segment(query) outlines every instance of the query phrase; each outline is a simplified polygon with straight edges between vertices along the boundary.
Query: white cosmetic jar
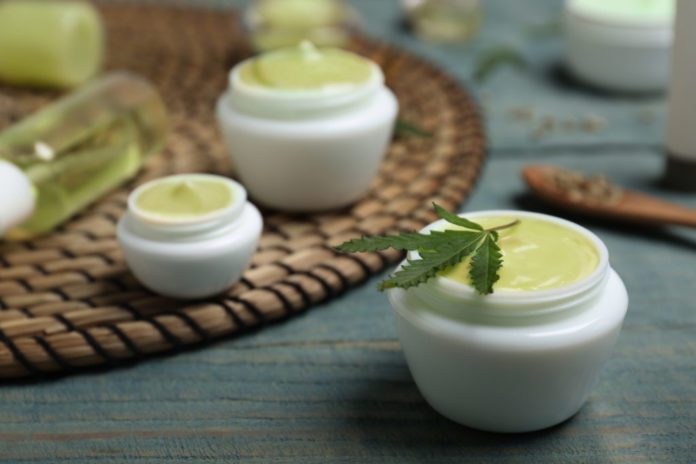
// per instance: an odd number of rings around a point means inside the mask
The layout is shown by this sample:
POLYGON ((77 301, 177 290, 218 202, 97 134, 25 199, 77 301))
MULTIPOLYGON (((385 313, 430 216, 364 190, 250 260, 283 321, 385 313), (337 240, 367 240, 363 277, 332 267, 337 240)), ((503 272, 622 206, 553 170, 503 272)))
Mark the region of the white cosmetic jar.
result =
POLYGON ((377 65, 373 64, 372 79, 358 86, 334 86, 315 91, 296 91, 265 89, 248 85, 240 77, 241 63, 230 72, 230 88, 218 99, 216 112, 220 127, 237 173, 254 200, 268 207, 286 211, 307 212, 339 208, 355 202, 366 193, 386 153, 398 111, 398 104, 394 95, 384 84, 383 74, 377 65))
POLYGON ((657 16, 653 19, 610 15, 586 6, 583 0, 565 0, 565 29, 567 52, 567 60, 570 70, 580 79, 590 84, 613 91, 635 93, 664 91, 669 81, 670 63, 670 53, 673 40, 673 18, 657 16))
MULTIPOLYGON (((582 406, 597 382, 600 371, 613 349, 628 307, 627 292, 620 278, 609 266, 607 249, 597 236, 574 223, 542 214, 514 211, 488 211, 465 215, 469 220, 484 216, 527 217, 551 221, 581 232, 596 246, 600 256, 599 265, 592 274, 578 282, 557 289, 537 291, 500 291, 481 297, 469 286, 450 279, 438 277, 412 289, 390 289, 388 293, 405 357, 418 388, 431 406, 443 415, 459 423, 478 429, 497 432, 528 432, 553 426, 573 416, 582 406)), ((423 230, 442 228, 445 224, 438 220, 423 230)))
POLYGON ((240 184, 224 177, 202 174, 184 174, 155 180, 144 184, 131 193, 128 202, 128 210, 118 223, 117 237, 126 262, 135 276, 144 286, 157 293, 169 297, 187 299, 204 298, 221 293, 237 281, 248 266, 257 246, 262 230, 262 217, 256 207, 247 200, 246 191, 240 184), (225 183, 233 191, 230 206, 196 218, 183 220, 155 216, 138 208, 137 201, 139 195, 154 183, 180 181, 197 177, 212 178, 225 183))

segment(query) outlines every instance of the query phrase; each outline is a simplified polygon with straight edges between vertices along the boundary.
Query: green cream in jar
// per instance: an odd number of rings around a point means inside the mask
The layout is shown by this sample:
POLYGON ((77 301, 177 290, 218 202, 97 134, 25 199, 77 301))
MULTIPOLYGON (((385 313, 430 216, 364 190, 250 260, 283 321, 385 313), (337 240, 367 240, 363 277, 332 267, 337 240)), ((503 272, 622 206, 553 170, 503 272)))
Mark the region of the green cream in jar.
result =
POLYGON ((193 219, 207 216, 228 208, 234 201, 234 193, 225 180, 211 176, 185 175, 165 179, 159 182, 151 183, 138 193, 135 202, 135 206, 141 213, 158 218, 174 220, 193 219))
MULTIPOLYGON (((591 275, 599 265, 599 253, 596 247, 584 234, 558 223, 530 217, 522 217, 517 225, 499 231, 499 244, 503 258, 503 265, 499 272, 500 279, 494 285, 494 291, 534 291, 555 289, 575 283, 591 275)), ((470 284, 469 272, 470 266, 470 257, 440 275, 442 277, 466 284, 470 284)), ((475 221, 485 228, 491 228, 509 223, 519 218, 504 216, 475 217, 475 221)))
POLYGON ((240 81, 247 86, 265 89, 284 91, 305 91, 320 90, 333 87, 350 87, 363 85, 367 83, 374 77, 376 65, 370 61, 356 54, 336 48, 317 48, 310 42, 305 41, 299 45, 263 54, 244 63, 240 70, 240 81))

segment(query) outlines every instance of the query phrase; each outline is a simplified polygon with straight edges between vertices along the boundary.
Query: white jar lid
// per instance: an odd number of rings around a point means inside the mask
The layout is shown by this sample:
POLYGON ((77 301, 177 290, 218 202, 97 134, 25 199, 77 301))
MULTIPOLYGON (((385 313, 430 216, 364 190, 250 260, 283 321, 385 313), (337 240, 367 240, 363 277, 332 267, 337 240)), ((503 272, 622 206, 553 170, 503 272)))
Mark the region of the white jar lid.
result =
POLYGON ((30 180, 18 167, 11 163, 0 159, 0 237, 4 235, 9 229, 19 225, 32 215, 35 205, 35 190, 30 180))
POLYGON ((667 28, 673 25, 676 5, 676 0, 566 0, 566 8, 568 12, 585 20, 600 24, 610 25, 616 27, 667 28))

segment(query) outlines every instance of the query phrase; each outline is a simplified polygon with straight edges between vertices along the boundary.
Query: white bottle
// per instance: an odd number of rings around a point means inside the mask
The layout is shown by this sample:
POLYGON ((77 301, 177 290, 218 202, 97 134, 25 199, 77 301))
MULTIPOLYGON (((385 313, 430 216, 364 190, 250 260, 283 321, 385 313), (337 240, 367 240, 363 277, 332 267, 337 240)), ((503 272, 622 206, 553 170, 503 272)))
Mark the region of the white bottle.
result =
POLYGON ((672 56, 672 76, 669 91, 669 105, 666 147, 667 151, 667 158, 665 180, 669 186, 683 190, 696 191, 696 50, 694 46, 696 42, 696 2, 689 0, 679 0, 677 7, 677 14, 675 28, 675 40, 672 56))

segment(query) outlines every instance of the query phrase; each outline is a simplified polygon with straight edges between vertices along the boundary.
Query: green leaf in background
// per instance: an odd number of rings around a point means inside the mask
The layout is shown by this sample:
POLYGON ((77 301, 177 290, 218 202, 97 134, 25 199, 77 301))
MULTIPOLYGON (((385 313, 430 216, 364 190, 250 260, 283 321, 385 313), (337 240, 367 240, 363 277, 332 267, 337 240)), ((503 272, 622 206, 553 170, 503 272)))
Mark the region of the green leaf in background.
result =
POLYGON ((487 50, 478 58, 474 74, 474 78, 478 83, 482 83, 496 71, 500 66, 512 66, 518 69, 523 70, 528 67, 527 61, 519 51, 509 46, 500 46, 487 50))
POLYGON ((483 241, 482 245, 477 249, 471 261, 470 274, 470 280, 475 289, 481 294, 485 295, 493 292, 493 285, 499 278, 498 272, 502 265, 502 257, 500 249, 496 242, 497 237, 493 234, 488 234, 483 241))
POLYGON ((395 124, 395 131, 397 135, 408 135, 426 138, 430 138, 433 137, 433 134, 418 127, 414 124, 404 120, 400 118, 398 118, 395 124))

